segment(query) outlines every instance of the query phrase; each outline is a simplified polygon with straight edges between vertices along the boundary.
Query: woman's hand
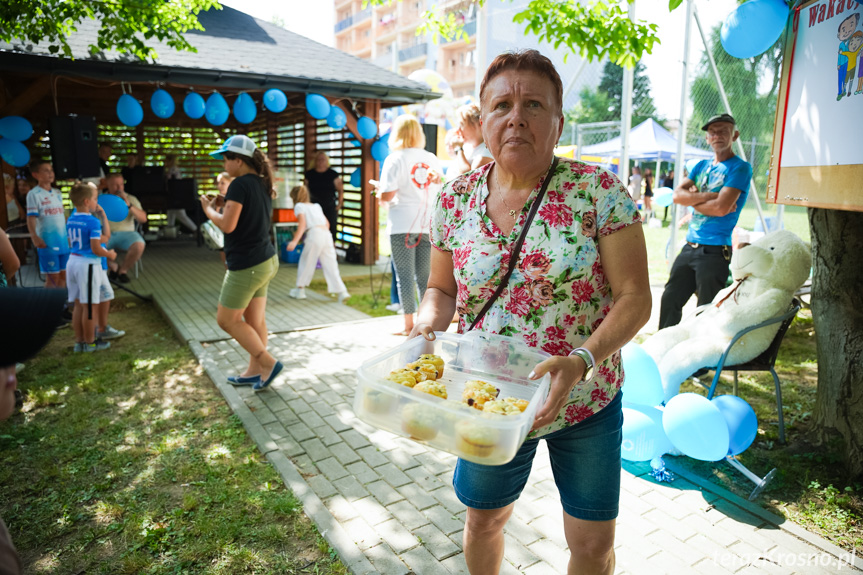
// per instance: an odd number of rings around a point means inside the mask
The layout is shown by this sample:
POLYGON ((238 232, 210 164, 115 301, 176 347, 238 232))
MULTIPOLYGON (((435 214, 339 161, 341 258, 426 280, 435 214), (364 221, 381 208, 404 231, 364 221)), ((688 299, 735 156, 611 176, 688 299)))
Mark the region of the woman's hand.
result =
POLYGON ((538 364, 534 369, 530 378, 534 380, 539 379, 547 373, 551 374, 551 383, 547 400, 538 410, 531 431, 535 430, 553 423, 558 414, 568 399, 571 391, 576 384, 581 381, 586 366, 583 360, 577 357, 570 357, 554 356, 538 364))
POLYGON ((424 323, 416 323, 408 336, 408 339, 412 339, 420 335, 422 335, 426 340, 430 341, 434 341, 435 339, 434 331, 431 325, 424 323))
POLYGON ((292 240, 286 247, 287 251, 293 251, 296 249, 298 242, 297 240, 292 240))
POLYGON ((211 198, 210 196, 206 195, 201 195, 200 200, 202 209, 206 214, 207 208, 213 208, 215 202, 215 198, 211 198))

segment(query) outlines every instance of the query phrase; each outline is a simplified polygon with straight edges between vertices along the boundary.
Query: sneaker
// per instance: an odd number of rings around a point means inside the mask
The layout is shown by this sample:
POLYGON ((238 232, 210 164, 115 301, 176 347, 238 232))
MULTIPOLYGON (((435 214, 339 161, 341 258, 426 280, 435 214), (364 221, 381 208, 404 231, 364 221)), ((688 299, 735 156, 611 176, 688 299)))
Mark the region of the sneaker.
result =
POLYGON ((84 346, 87 345, 83 342, 76 342, 74 345, 73 349, 73 353, 79 353, 84 351, 84 346))
POLYGON ((337 299, 338 303, 344 303, 344 301, 351 297, 349 293, 349 292, 346 290, 338 294, 337 299))
POLYGON ((120 283, 122 283, 126 284, 131 282, 131 280, 127 274, 125 273, 120 273, 122 274, 118 274, 118 279, 120 283))
POLYGON ((304 288, 294 288, 290 290, 289 295, 291 298, 298 299, 306 299, 306 296, 304 288))
POLYGON ((111 346, 110 342, 100 340, 96 340, 93 344, 82 343, 83 347, 82 352, 89 353, 97 351, 101 351, 109 349, 111 346))
POLYGON ((393 303, 386 306, 385 305, 385 309, 394 312, 399 312, 402 308, 402 307, 400 303, 393 303))
POLYGON ((116 339, 124 336, 126 332, 122 330, 118 330, 109 325, 108 325, 104 331, 99 331, 97 327, 96 336, 96 340, 105 340, 116 339))
POLYGON ((117 271, 113 270, 108 271, 108 276, 109 280, 114 281, 118 280, 118 275, 117 271))

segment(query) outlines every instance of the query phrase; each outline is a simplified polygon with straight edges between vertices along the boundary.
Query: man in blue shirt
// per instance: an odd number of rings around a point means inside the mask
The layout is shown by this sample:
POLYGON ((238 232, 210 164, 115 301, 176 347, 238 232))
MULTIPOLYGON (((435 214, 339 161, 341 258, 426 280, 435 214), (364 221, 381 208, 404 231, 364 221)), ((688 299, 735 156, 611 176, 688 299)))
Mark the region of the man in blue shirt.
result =
POLYGON ((720 114, 709 119, 702 129, 707 132, 706 140, 716 154, 713 160, 701 160, 674 191, 674 203, 683 206, 692 206, 694 212, 686 238, 686 244, 674 262, 661 301, 659 329, 679 324, 682 314, 682 309, 693 293, 697 294, 698 306, 710 303, 718 292, 726 286, 731 256, 731 236, 747 197, 752 175, 752 166, 733 153, 732 146, 739 136, 734 118, 728 114, 720 114))

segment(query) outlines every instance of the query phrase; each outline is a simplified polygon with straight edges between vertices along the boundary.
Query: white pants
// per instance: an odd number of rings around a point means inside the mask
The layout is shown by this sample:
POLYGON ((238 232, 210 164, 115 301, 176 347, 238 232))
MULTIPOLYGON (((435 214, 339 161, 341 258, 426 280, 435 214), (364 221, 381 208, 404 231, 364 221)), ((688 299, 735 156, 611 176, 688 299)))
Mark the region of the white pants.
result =
POLYGON ((173 209, 171 210, 167 210, 167 225, 174 227, 177 220, 192 232, 194 232, 198 229, 193 220, 189 217, 184 209, 173 209))
POLYGON ((329 293, 342 293, 347 290, 339 274, 335 250, 331 234, 326 228, 319 226, 308 229, 305 235, 303 248, 298 265, 297 278, 297 287, 307 287, 310 283, 315 271, 317 262, 320 260, 329 293))

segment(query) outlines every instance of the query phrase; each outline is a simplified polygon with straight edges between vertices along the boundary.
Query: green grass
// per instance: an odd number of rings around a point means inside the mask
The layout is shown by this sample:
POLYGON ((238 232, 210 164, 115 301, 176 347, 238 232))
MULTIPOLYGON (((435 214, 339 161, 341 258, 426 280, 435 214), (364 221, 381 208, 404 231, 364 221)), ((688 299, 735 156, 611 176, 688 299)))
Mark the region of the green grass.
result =
POLYGON ((112 324, 129 332, 109 350, 92 354, 71 354, 73 337, 69 329, 59 331, 38 357, 29 361, 19 378, 26 397, 22 411, 0 426, 0 513, 8 525, 28 573, 67 574, 128 574, 347 573, 302 511, 302 506, 259 452, 185 345, 180 344, 157 311, 150 305, 119 297, 112 311, 112 324))
MULTIPOLYGON (((863 546, 863 485, 848 479, 843 470, 841 444, 835 440, 819 446, 812 432, 812 413, 814 409, 817 384, 817 367, 814 328, 810 311, 806 310, 800 313, 783 340, 776 366, 781 383, 787 445, 779 444, 776 405, 773 379, 768 372, 739 372, 739 395, 752 406, 758 416, 759 430, 755 442, 738 458, 754 473, 762 477, 774 467, 779 471, 756 502, 771 512, 784 516, 848 551, 863 546)), ((701 462, 687 457, 675 457, 675 462, 746 499, 755 485, 726 463, 701 462)), ((731 393, 732 371, 717 388, 717 395, 731 393)), ((706 391, 690 381, 681 386, 681 392, 692 392, 706 395, 706 391)), ((714 375, 710 371, 707 381, 714 375)))
MULTIPOLYGON (((391 279, 389 274, 376 273, 368 275, 342 278, 351 296, 345 304, 373 317, 380 317, 396 314, 392 311, 386 310, 385 306, 390 304, 390 295, 391 279)), ((313 279, 310 284, 310 289, 323 295, 328 295, 328 291, 326 281, 322 279, 313 279)))

